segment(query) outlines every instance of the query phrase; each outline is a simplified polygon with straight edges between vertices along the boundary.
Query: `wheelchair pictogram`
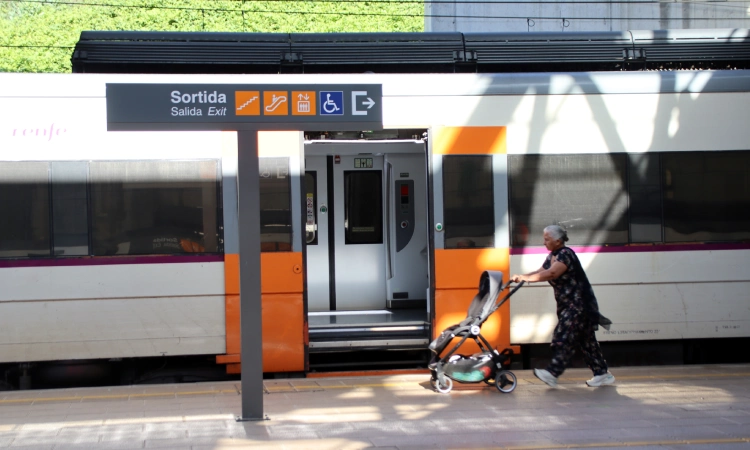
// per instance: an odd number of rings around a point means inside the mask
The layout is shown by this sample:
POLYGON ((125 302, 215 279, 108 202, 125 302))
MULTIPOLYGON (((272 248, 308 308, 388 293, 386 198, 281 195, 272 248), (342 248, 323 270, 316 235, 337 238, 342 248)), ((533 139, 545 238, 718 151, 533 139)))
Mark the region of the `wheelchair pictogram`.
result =
POLYGON ((323 106, 325 112, 331 114, 336 112, 340 109, 337 105, 332 99, 331 101, 331 93, 327 94, 327 98, 326 102, 324 102, 323 106))
POLYGON ((320 115, 344 115, 343 102, 343 91, 320 91, 320 115))

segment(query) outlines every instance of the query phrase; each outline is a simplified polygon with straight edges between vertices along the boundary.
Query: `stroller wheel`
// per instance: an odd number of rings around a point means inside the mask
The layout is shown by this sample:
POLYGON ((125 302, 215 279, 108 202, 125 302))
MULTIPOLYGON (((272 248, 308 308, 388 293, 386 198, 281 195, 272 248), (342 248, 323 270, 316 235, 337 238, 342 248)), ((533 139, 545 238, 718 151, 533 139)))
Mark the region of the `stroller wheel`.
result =
POLYGON ((441 384, 438 379, 430 380, 433 387, 437 392, 445 394, 449 393, 452 389, 453 383, 451 379, 444 376, 445 384, 441 384))
POLYGON ((509 371, 501 370, 496 374, 495 379, 495 385, 500 392, 505 393, 510 393, 516 388, 517 384, 517 378, 513 373, 509 371))

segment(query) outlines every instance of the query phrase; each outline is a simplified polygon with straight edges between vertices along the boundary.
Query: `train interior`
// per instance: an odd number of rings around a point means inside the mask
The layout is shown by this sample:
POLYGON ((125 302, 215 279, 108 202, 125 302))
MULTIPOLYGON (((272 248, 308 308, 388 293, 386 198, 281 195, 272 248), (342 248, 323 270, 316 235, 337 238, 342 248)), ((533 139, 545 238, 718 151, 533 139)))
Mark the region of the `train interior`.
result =
POLYGON ((428 209, 427 145, 419 133, 411 139, 375 140, 319 139, 308 135, 304 147, 305 171, 304 175, 307 297, 309 336, 309 361, 311 370, 323 370, 418 364, 425 362, 430 333, 428 209))

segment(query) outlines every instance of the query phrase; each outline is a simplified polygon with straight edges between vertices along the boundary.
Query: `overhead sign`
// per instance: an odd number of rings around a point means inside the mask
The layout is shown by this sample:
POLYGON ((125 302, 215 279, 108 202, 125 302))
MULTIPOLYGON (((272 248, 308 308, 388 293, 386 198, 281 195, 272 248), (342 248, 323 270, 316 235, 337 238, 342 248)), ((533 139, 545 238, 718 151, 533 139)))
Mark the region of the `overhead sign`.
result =
POLYGON ((382 130, 382 85, 291 85, 167 84, 117 84, 107 83, 106 87, 108 131, 141 130, 244 130, 261 129, 266 130, 289 129, 300 130, 324 127, 339 130, 382 130))

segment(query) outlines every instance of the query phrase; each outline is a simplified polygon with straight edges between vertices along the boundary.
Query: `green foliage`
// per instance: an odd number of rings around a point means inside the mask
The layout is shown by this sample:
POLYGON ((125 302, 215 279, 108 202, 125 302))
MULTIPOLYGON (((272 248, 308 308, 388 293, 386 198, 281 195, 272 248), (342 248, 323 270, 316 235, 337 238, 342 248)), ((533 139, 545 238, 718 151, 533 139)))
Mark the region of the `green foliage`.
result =
POLYGON ((71 72, 70 58, 81 31, 94 30, 263 32, 423 32, 423 5, 419 2, 406 3, 383 1, 355 2, 324 1, 180 0, 76 0, 23 1, 7 0, 0 3, 0 72, 71 72))

